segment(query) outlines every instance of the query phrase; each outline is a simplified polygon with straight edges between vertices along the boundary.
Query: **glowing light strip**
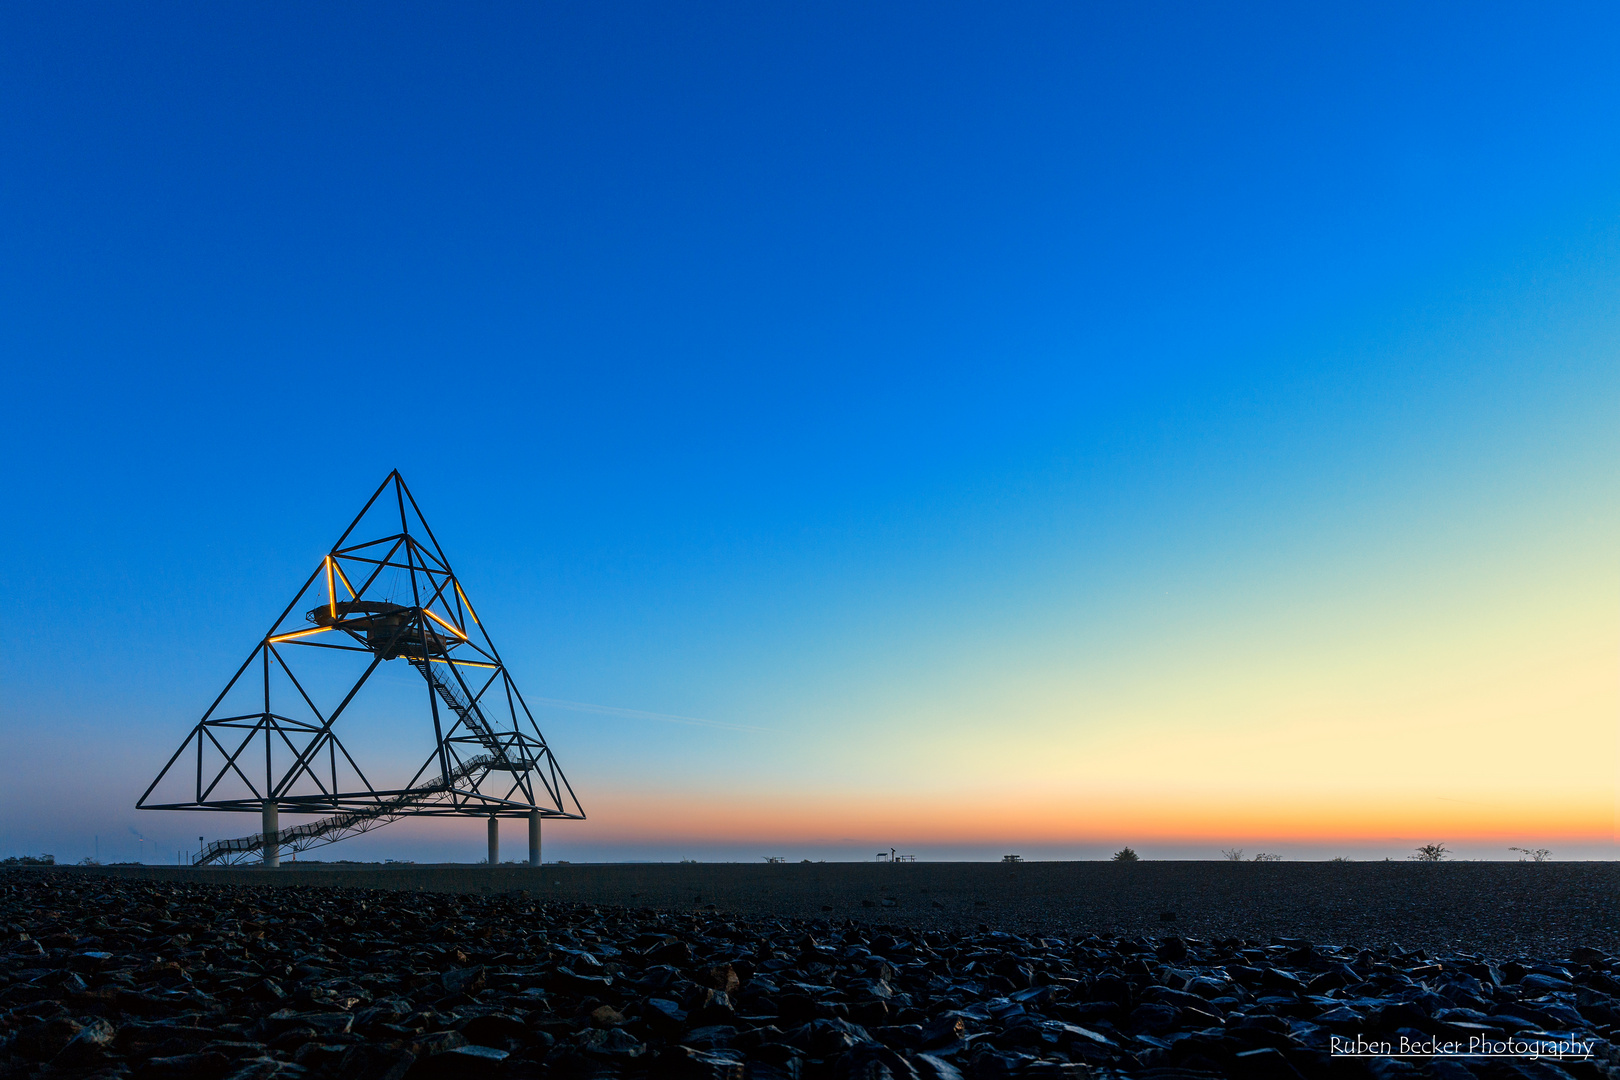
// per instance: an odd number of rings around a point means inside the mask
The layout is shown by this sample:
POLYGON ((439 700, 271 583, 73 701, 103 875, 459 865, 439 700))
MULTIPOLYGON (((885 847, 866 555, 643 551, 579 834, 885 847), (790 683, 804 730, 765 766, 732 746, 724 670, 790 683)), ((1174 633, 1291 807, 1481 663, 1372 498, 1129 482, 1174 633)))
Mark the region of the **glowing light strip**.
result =
POLYGON ((329 610, 331 619, 335 622, 337 618, 336 610, 335 589, 332 558, 329 554, 325 559, 326 569, 326 575, 329 597, 329 610))
POLYGON ((423 608, 423 613, 452 633, 463 640, 467 640, 466 635, 460 630, 454 626, 427 609, 423 608))
POLYGON ((469 615, 476 625, 481 625, 471 605, 460 586, 459 582, 455 582, 456 593, 465 607, 469 615))
POLYGON ((351 584, 342 570, 340 565, 333 559, 333 566, 339 578, 343 583, 352 599, 357 599, 357 595, 351 584))
POLYGON ((318 627, 313 629, 303 630, 273 637, 267 639, 267 643, 277 643, 312 635, 327 632, 332 627, 318 627))
POLYGON ((431 662, 445 664, 451 664, 459 666, 464 666, 494 669, 500 666, 492 663, 462 660, 447 660, 436 658, 430 658, 431 662))

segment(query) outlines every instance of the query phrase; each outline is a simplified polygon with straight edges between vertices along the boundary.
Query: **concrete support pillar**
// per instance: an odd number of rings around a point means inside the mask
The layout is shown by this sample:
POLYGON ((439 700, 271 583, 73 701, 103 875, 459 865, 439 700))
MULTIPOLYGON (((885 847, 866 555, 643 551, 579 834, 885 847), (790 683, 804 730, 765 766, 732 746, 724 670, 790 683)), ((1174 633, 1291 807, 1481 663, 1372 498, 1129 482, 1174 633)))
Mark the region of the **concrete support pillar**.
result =
POLYGON ((530 810, 528 825, 529 829, 528 862, 530 866, 539 866, 541 862, 541 813, 537 810, 530 810))
POLYGON ((499 818, 493 813, 489 816, 488 829, 488 861, 491 866, 499 866, 499 818))
POLYGON ((279 837, 279 810, 275 801, 267 799, 263 801, 262 816, 262 832, 264 836, 263 853, 263 866, 268 867, 278 867, 280 862, 279 837))

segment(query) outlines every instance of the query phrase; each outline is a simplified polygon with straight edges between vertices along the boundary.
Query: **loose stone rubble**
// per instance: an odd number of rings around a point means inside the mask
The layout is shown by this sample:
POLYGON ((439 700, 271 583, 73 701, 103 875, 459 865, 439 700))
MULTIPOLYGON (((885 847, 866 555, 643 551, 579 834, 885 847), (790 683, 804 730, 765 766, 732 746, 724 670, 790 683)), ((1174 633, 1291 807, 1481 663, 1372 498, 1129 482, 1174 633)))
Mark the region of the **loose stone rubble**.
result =
POLYGON ((189 885, 34 872, 0 873, 0 1076, 217 1080, 648 1076, 652 1080, 983 1080, 1017 1077, 1381 1077, 1613 1077, 1620 1023, 1620 958, 1578 946, 1567 957, 1495 959, 1276 938, 1270 940, 1020 936, 983 927, 972 933, 912 930, 847 920, 773 920, 545 903, 523 893, 483 895, 189 885), (1590 1043, 1586 1059, 1334 1057, 1333 1039, 1425 1047, 1470 1041, 1590 1043))

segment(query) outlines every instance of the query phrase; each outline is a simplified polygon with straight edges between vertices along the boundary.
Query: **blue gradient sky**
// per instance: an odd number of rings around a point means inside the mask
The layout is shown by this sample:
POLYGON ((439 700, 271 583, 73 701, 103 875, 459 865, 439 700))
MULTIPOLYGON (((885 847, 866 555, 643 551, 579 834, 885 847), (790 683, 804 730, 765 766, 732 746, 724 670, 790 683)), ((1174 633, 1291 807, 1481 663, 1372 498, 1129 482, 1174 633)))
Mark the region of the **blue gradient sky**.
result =
MULTIPOLYGON (((0 791, 0 851, 117 857, 255 830, 256 821, 136 814, 132 802, 383 475, 400 467, 527 694, 616 711, 549 706, 540 717, 592 820, 548 831, 547 855, 564 858, 862 857, 893 844, 929 855, 1095 857, 1130 842, 1146 855, 1212 857, 1221 846, 1383 857, 1437 839, 1482 859, 1520 843, 1588 857, 1612 854, 1620 645, 1616 457, 1620 446, 1620 18, 1607 6, 1090 7, 1078 5, 108 5, 21 3, 0 10, 0 342, 7 392, 0 754, 29 766, 0 791)), ((390 826, 326 857, 481 858, 482 823, 390 826)), ((416 728, 401 724, 401 756, 418 757, 416 728)))

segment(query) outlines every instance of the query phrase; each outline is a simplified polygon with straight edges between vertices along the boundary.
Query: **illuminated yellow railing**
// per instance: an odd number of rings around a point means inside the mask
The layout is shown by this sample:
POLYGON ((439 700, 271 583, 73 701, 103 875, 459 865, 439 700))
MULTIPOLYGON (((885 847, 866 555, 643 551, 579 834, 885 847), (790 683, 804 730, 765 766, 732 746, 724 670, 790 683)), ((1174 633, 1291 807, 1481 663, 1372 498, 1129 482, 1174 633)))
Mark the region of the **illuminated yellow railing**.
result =
POLYGON ((467 640, 467 636, 459 629, 435 614, 430 610, 423 608, 423 613, 453 634, 463 640, 467 640))
POLYGON ((326 632, 332 627, 318 627, 311 629, 303 630, 275 636, 268 638, 267 643, 278 643, 326 632))

